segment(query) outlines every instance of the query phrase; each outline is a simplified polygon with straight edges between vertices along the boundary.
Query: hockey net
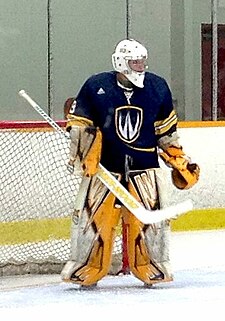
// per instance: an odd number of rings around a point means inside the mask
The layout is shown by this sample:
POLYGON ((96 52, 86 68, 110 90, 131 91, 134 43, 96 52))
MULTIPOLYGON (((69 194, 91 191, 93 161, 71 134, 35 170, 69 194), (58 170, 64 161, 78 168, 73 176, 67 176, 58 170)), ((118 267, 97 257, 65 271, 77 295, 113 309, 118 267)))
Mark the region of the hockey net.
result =
MULTIPOLYGON (((50 128, 46 122, 0 122, 0 139, 1 143, 0 156, 1 173, 0 177, 1 187, 0 202, 1 206, 0 219, 0 275, 37 274, 60 273, 64 264, 70 257, 70 228, 74 202, 81 182, 81 173, 79 172, 75 175, 71 175, 66 168, 69 152, 69 143, 63 135, 50 128)), ((112 267, 110 273, 115 274, 118 270, 118 263, 121 269, 127 268, 120 263, 122 254, 122 243, 121 228, 119 225, 114 246, 112 267)), ((57 125, 64 126, 64 121, 60 121, 57 125)))

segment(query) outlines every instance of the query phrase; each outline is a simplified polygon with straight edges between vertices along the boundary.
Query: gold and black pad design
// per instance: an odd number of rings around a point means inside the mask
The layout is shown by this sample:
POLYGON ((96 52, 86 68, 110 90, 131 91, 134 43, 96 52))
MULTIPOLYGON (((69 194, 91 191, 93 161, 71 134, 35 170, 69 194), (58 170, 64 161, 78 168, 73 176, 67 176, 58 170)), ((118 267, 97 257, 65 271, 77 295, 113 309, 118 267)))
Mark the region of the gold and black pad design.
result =
MULTIPOLYGON (((165 240, 161 237, 164 232, 165 222, 152 225, 145 225, 138 220, 134 215, 130 213, 127 209, 123 208, 122 214, 127 233, 127 246, 128 258, 130 270, 135 276, 146 284, 152 284, 160 282, 165 282, 172 281, 172 277, 169 271, 164 267, 167 266, 166 262, 160 262, 162 257, 161 253, 156 253, 162 251, 162 253, 166 250, 161 248, 166 244, 165 240), (160 242, 155 242, 153 238, 160 239, 160 242), (156 249, 150 248, 156 244, 157 248, 156 249), (162 238, 163 242, 161 242, 162 238)), ((156 210, 160 207, 156 175, 158 169, 150 169, 152 170, 132 171, 129 174, 128 188, 131 194, 141 202, 148 209, 156 210)))
POLYGON ((84 209, 81 214, 79 220, 77 243, 77 249, 73 261, 69 261, 65 266, 61 274, 62 278, 65 282, 71 282, 82 285, 88 286, 94 284, 108 274, 110 268, 116 228, 120 217, 120 208, 114 207, 115 203, 115 196, 111 193, 108 190, 96 176, 94 176, 90 184, 86 203, 84 209))

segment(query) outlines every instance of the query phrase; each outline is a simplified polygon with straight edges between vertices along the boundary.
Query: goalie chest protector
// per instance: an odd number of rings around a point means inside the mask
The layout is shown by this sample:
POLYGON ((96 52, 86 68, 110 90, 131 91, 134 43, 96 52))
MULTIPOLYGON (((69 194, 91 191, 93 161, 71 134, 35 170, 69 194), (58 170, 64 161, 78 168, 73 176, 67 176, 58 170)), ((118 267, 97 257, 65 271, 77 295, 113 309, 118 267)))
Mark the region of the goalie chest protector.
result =
POLYGON ((126 90, 118 85, 115 71, 110 72, 105 72, 92 76, 85 82, 77 96, 73 114, 93 121, 95 127, 99 127, 103 135, 102 155, 101 162, 108 170, 122 173, 125 171, 124 164, 128 165, 130 169, 142 169, 159 167, 158 158, 156 147, 158 138, 176 130, 177 119, 173 109, 171 93, 166 81, 162 78, 147 71, 145 75, 144 88, 139 88, 135 86, 131 91, 126 90), (161 130, 159 124, 163 125, 161 130))

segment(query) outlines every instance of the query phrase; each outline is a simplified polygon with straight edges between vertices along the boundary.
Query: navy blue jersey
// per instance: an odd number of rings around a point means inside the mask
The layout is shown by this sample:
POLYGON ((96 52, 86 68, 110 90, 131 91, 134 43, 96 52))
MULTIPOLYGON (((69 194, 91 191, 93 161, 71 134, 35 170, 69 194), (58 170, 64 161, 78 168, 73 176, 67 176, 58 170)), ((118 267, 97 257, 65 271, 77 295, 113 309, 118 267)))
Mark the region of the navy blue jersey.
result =
POLYGON ((168 135, 176 130, 177 118, 173 108, 171 93, 166 81, 162 78, 150 72, 145 72, 144 88, 139 88, 135 86, 131 91, 126 90, 118 85, 115 71, 110 72, 105 72, 91 76, 83 85, 77 96, 73 115, 82 117, 91 120, 95 127, 99 127, 103 135, 103 141, 101 163, 110 171, 122 173, 125 171, 125 163, 131 169, 143 169, 159 167, 157 151, 157 140, 164 135, 168 135))

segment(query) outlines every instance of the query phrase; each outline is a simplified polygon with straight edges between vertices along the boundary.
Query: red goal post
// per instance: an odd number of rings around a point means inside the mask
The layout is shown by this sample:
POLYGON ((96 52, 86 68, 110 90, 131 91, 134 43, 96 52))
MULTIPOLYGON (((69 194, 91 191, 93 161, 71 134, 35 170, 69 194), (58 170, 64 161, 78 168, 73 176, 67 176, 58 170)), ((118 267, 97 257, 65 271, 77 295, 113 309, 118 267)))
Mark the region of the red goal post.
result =
MULTIPOLYGON (((61 269, 70 256, 70 228, 74 202, 81 180, 81 171, 77 171, 76 175, 71 176, 66 168, 69 152, 69 143, 61 134, 57 132, 45 121, 0 121, 1 157, 0 156, 1 172, 0 180, 1 184, 0 202, 1 206, 0 219, 0 275, 9 275, 33 273, 60 273, 61 269)), ((110 274, 114 274, 113 267, 122 256, 122 243, 121 228, 118 227, 113 256, 113 262, 110 274)), ((65 121, 58 121, 57 124, 61 127, 65 127, 65 121)), ((120 267, 127 270, 127 266, 122 266, 122 262, 120 267)))

